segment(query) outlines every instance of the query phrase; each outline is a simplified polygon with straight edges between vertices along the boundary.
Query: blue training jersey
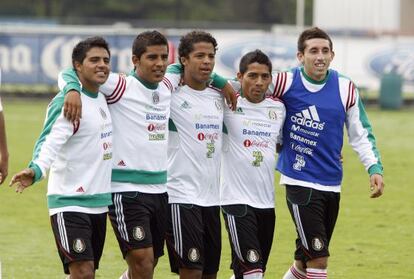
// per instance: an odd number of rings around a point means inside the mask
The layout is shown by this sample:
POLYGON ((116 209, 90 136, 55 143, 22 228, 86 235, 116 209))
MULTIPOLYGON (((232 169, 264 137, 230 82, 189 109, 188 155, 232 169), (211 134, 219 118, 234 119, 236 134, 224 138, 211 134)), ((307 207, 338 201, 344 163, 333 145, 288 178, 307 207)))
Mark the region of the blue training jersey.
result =
POLYGON ((283 130, 283 147, 278 160, 277 169, 283 174, 294 179, 327 185, 337 185, 341 184, 342 176, 342 165, 340 161, 340 156, 343 144, 343 131, 346 118, 346 112, 341 101, 338 78, 338 74, 335 70, 330 70, 324 87, 320 90, 316 92, 311 92, 306 89, 301 79, 299 67, 294 70, 292 85, 288 91, 282 96, 286 107, 286 118, 283 130))

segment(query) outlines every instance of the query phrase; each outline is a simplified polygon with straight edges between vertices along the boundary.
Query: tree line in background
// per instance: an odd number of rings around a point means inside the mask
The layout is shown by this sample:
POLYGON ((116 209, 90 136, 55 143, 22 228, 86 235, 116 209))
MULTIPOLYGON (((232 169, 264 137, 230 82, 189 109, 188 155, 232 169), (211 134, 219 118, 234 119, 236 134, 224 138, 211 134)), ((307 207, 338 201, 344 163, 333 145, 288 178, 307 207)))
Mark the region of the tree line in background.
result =
MULTIPOLYGON (((168 27, 176 27, 193 22, 204 22, 210 24, 222 24, 235 26, 241 23, 245 28, 249 25, 296 24, 296 0, 173 0, 62 0, 58 1, 52 0, 0 0, 0 18, 13 18, 48 19, 58 23, 67 24, 112 24, 116 22, 126 22, 135 27, 146 22, 153 25, 158 22, 157 26, 168 25, 168 27)), ((312 12, 313 0, 305 0, 305 24, 312 25, 312 12)))

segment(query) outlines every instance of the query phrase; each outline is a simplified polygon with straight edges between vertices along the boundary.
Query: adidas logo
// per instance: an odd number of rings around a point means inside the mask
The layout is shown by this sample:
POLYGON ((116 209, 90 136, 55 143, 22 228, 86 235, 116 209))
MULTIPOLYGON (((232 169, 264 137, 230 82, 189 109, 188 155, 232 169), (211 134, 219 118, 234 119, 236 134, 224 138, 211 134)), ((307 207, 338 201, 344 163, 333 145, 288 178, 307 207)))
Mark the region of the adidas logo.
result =
POLYGON ((243 109, 241 107, 237 107, 235 113, 240 114, 244 114, 243 109))
POLYGON ((191 105, 186 101, 185 101, 181 104, 181 108, 186 109, 192 108, 191 107, 191 105))
POLYGON ((125 162, 122 160, 120 161, 119 161, 117 165, 120 166, 126 166, 125 162))
POLYGON ((81 193, 85 192, 82 186, 80 186, 76 191, 76 192, 80 192, 81 193))
POLYGON ((325 122, 320 123, 320 119, 316 108, 314 105, 307 108, 296 114, 291 116, 291 121, 299 125, 315 129, 322 130, 324 129, 325 122))

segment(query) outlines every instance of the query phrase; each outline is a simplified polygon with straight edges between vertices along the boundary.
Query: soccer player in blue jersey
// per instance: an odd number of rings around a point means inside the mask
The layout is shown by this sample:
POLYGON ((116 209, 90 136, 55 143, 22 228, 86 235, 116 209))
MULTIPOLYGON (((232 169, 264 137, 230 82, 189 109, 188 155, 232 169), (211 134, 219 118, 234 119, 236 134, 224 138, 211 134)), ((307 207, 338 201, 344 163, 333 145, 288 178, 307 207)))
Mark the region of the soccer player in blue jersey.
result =
POLYGON ((329 252, 329 245, 338 215, 342 175, 341 152, 343 141, 343 128, 346 126, 350 144, 357 153, 370 176, 371 198, 376 198, 382 195, 384 187, 383 178, 383 168, 372 130, 356 87, 350 79, 329 68, 334 56, 332 41, 328 34, 319 28, 315 27, 303 31, 299 37, 297 57, 302 65, 288 72, 281 72, 273 76, 273 96, 282 99, 286 107, 286 119, 283 131, 283 146, 278 161, 277 168, 281 173, 281 184, 286 185, 286 197, 288 206, 297 231, 295 258, 294 264, 284 275, 283 279, 327 278, 327 271, 329 252))

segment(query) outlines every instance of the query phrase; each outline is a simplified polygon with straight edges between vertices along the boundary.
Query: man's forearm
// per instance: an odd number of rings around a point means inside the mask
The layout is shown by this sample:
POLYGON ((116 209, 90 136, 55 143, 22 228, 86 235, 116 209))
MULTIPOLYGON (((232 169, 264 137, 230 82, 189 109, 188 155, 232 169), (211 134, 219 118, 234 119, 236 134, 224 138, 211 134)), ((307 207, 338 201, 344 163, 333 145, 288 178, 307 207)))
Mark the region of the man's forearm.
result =
POLYGON ((9 153, 8 155, 7 141, 5 127, 5 123, 3 113, 4 112, 0 112, 0 152, 1 160, 8 160, 8 159, 9 153))

